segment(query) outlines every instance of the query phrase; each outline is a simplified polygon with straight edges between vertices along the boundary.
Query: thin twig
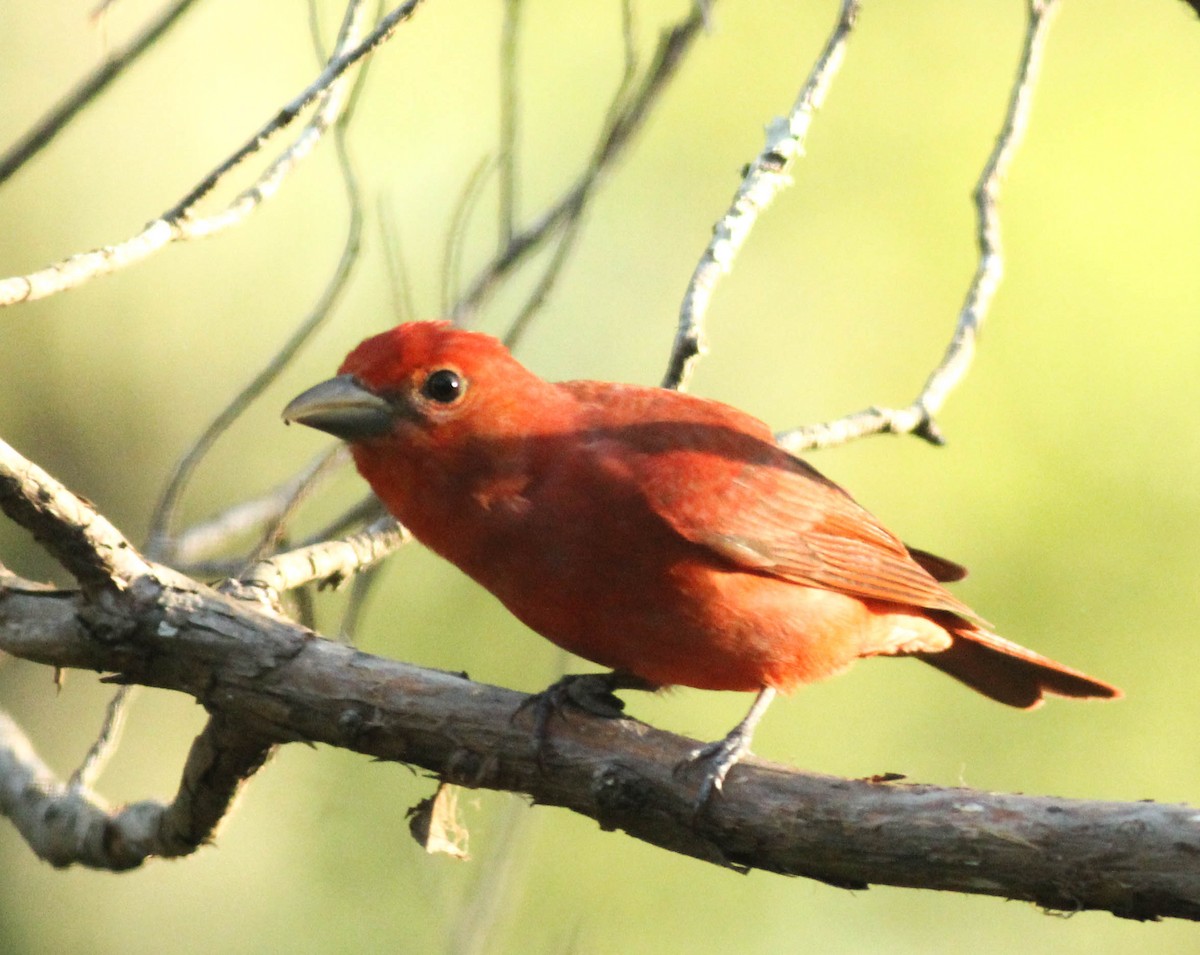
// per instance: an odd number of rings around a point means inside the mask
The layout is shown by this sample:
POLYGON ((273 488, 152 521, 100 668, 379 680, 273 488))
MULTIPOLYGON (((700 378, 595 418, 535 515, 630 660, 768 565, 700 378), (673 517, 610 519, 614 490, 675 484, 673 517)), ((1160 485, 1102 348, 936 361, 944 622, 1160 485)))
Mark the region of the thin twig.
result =
MULTIPOLYGON (((494 950, 497 925, 501 923, 507 913, 519 904, 517 900, 529 868, 529 830, 531 815, 521 800, 509 799, 492 825, 494 835, 490 835, 490 853, 478 868, 477 875, 468 895, 456 907, 448 923, 447 936, 449 940, 447 950, 458 955, 483 955, 494 950)), ((567 946, 565 951, 579 951, 582 946, 567 946)))
POLYGON ((373 565, 394 551, 409 539, 409 533, 389 517, 356 534, 341 540, 329 540, 276 555, 256 562, 239 575, 239 583, 260 588, 274 597, 312 582, 336 586, 362 569, 373 565))
POLYGON ((520 310, 512 320, 503 336, 504 346, 515 351, 535 314, 541 309, 575 247, 583 220, 582 213, 587 201, 582 196, 578 211, 569 217, 556 244, 549 263, 520 310))
POLYGON ((350 459, 348 446, 338 443, 329 448, 319 467, 312 471, 307 480, 298 482, 282 508, 267 522, 260 535, 257 543, 248 556, 246 563, 252 563, 262 559, 274 551, 287 532, 288 526, 300 507, 318 486, 350 459))
MULTIPOLYGON (((565 221, 549 263, 520 310, 511 322, 502 339, 509 349, 517 348, 531 320, 544 304, 574 249, 582 228, 588 201, 598 180, 593 177, 588 187, 577 195, 577 203, 565 221)), ((620 122, 626 100, 636 75, 637 61, 631 0, 624 0, 621 5, 624 64, 622 75, 610 104, 604 127, 605 132, 588 168, 597 168, 601 160, 601 150, 615 125, 620 122)))
POLYGON ((304 541, 304 545, 316 544, 343 534, 352 527, 375 521, 386 516, 387 512, 382 503, 373 493, 368 493, 354 505, 312 534, 304 541))
MULTIPOLYGON (((324 62, 329 59, 321 33, 320 12, 317 0, 306 0, 310 38, 319 61, 324 62)), ((355 4, 358 0, 349 0, 351 5, 355 4)), ((343 22, 347 18, 343 15, 343 22)))
POLYGON ((132 685, 120 686, 110 699, 105 710, 105 716, 100 730, 81 763, 69 779, 68 787, 72 789, 91 790, 119 745, 124 726, 127 704, 138 687, 132 685))
POLYGON ((451 304, 459 288, 459 277, 465 244, 467 227, 473 212, 478 206, 488 174, 494 167, 492 160, 486 157, 480 160, 472 172, 451 216, 446 236, 441 273, 441 314, 451 314, 451 304))
POLYGON ((198 465, 216 441, 279 375, 328 318, 347 287, 361 248, 363 213, 358 183, 340 125, 335 140, 349 207, 349 219, 346 238, 338 264, 314 308, 267 364, 255 376, 226 406, 193 444, 177 465, 152 515, 146 552, 156 559, 165 559, 170 552, 173 517, 182 493, 198 465))
POLYGON ((830 422, 800 428, 777 435, 780 444, 794 452, 843 444, 854 439, 876 433, 912 433, 936 445, 944 442, 935 420, 948 397, 966 375, 973 359, 978 332, 987 316, 1004 270, 998 199, 1006 174, 1026 132, 1032 107, 1032 101, 1050 25, 1059 0, 1030 0, 1022 55, 1001 130, 972 195, 977 212, 978 264, 956 322, 954 333, 942 359, 912 404, 900 409, 872 407, 830 422))
POLYGON ((385 264, 389 286, 393 317, 397 323, 414 319, 417 315, 410 277, 405 262, 399 230, 395 223, 395 218, 384 197, 380 196, 377 205, 377 216, 380 226, 385 264))
MULTIPOLYGON (((368 494, 357 503, 302 540, 299 545, 303 547, 317 545, 346 535, 387 515, 381 502, 372 494, 368 494)), ((176 559, 173 564, 199 579, 237 578, 246 569, 246 560, 244 556, 202 559, 198 557, 186 564, 176 559)), ((302 483, 303 473, 285 483, 284 488, 302 483)), ((321 460, 326 460, 337 454, 344 446, 338 445, 330 449, 332 453, 321 460)), ((284 502, 285 508, 290 507, 291 496, 284 502)))
POLYGON ((517 73, 518 57, 517 46, 521 0, 505 0, 500 45, 500 144, 497 156, 499 199, 499 247, 503 250, 513 239, 517 212, 516 151, 519 103, 517 73))
POLYGON ((121 50, 110 53, 103 64, 83 80, 0 157, 0 184, 2 184, 46 146, 86 107, 100 95, 108 86, 161 38, 193 4, 196 0, 177 0, 162 11, 143 31, 121 50))
POLYGON ((380 563, 371 565, 363 567, 356 573, 352 580, 349 594, 338 627, 338 634, 344 642, 355 643, 368 598, 379 578, 380 563))
POLYGON ((731 270, 735 259, 761 214, 781 191, 792 183, 790 168, 795 159, 803 155, 805 139, 815 114, 821 107, 844 58, 847 41, 856 21, 861 0, 842 0, 837 22, 787 118, 777 118, 767 125, 765 147, 747 168, 729 209, 713 228, 713 238, 700 259, 683 298, 675 340, 662 384, 663 388, 685 389, 696 362, 706 352, 704 324, 711 297, 720 278, 731 270))
POLYGON ((592 162, 572 187, 534 222, 513 236, 512 241, 481 269, 475 280, 450 311, 451 317, 463 324, 468 323, 503 280, 550 236, 564 227, 580 210, 598 180, 631 141, 667 86, 701 30, 704 19, 698 5, 693 5, 689 15, 662 35, 653 61, 639 90, 629 101, 618 117, 606 129, 592 162))
MULTIPOLYGON (((309 486, 318 475, 325 474, 331 466, 348 458, 348 451, 344 444, 339 443, 328 447, 297 474, 259 496, 235 504, 217 514, 182 531, 171 540, 171 563, 181 569, 196 572, 195 568, 205 559, 227 545, 231 540, 253 529, 274 522, 291 507, 291 503, 300 489, 309 486)), ((225 576, 233 571, 225 570, 225 576)))
POLYGON ((116 6, 119 0, 99 0, 95 7, 89 12, 88 19, 94 24, 98 23, 106 19, 112 8, 116 6))
MULTIPOLYGON (((423 0, 410 0, 388 13, 361 43, 332 59, 313 82, 285 106, 251 138, 196 185, 181 200, 131 238, 120 243, 75 255, 30 274, 0 279, 0 307, 42 298, 76 287, 98 276, 109 274, 141 260, 170 243, 209 235, 240 223, 264 201, 274 195, 296 163, 309 154, 342 105, 344 86, 336 92, 330 88, 352 67, 388 39, 402 22, 409 18, 423 0), (325 105, 291 146, 281 154, 255 185, 241 194, 223 211, 201 219, 191 216, 195 207, 227 174, 259 150, 271 136, 290 125, 307 106, 320 97, 325 105)), ((362 9, 357 1, 347 9, 362 9)))

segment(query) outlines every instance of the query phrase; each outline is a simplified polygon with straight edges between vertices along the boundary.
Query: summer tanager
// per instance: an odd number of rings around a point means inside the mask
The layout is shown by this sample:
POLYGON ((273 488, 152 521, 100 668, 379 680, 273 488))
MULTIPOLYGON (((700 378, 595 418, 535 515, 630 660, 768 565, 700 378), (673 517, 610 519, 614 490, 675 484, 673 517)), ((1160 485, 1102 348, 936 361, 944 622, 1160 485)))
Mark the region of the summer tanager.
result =
POLYGON ((721 403, 663 389, 594 381, 545 382, 517 362, 497 339, 442 322, 413 322, 369 338, 348 355, 336 376, 292 400, 283 416, 349 441, 357 468, 392 514, 420 541, 477 580, 529 627, 570 652, 614 670, 610 687, 683 685, 714 690, 758 691, 755 706, 728 737, 697 752, 709 763, 701 798, 706 799, 749 746, 751 733, 775 692, 839 673, 860 657, 915 656, 1001 703, 1031 709, 1047 694, 1083 698, 1117 698, 1118 689, 995 635, 977 615, 940 585, 965 576, 961 566, 905 545, 838 486, 777 445, 763 422, 721 403))

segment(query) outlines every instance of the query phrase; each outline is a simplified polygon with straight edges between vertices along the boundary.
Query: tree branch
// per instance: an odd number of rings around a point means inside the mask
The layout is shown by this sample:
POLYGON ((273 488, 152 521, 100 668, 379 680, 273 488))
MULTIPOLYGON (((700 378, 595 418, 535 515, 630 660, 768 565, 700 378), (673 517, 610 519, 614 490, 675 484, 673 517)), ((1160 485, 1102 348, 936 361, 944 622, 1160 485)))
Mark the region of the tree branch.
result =
POLYGON ((69 257, 30 274, 0 279, 0 307, 35 300, 74 288, 94 278, 122 269, 143 259, 172 242, 200 238, 241 223, 267 199, 273 196, 291 171, 313 148, 345 106, 347 84, 343 74, 388 39, 424 0, 409 0, 383 17, 372 32, 354 46, 363 7, 363 0, 350 0, 343 26, 342 42, 317 78, 273 116, 263 127, 189 191, 181 200, 126 241, 69 257), (276 133, 290 125, 307 106, 319 100, 317 110, 297 139, 277 157, 256 183, 233 200, 224 210, 201 219, 193 216, 195 208, 224 177, 257 151, 276 133))
POLYGON ((567 227, 580 216, 601 177, 632 140, 670 81, 701 30, 704 20, 700 4, 695 4, 688 16, 672 28, 663 32, 653 60, 638 90, 611 113, 590 163, 571 188, 552 206, 526 228, 513 234, 505 245, 479 273, 471 285, 449 312, 456 321, 467 324, 505 278, 550 237, 567 227))
MULTIPOLYGON (((343 128, 339 126, 336 141, 346 189, 349 214, 345 242, 336 267, 314 307, 273 356, 227 404, 192 444, 174 468, 151 515, 147 552, 158 559, 172 559, 175 544, 173 522, 180 498, 199 465, 215 443, 283 371, 325 323, 344 294, 360 254, 363 223, 362 205, 357 180, 350 161, 343 128)), ((296 487, 288 500, 293 501, 309 483, 306 477, 296 487)), ((279 514, 287 513, 286 501, 279 514)))
POLYGON ((265 762, 274 746, 233 727, 222 717, 212 717, 190 749, 178 794, 169 805, 144 800, 112 811, 84 786, 62 784, 42 762, 17 724, 0 710, 0 812, 9 817, 37 856, 60 868, 75 864, 118 872, 139 866, 149 857, 183 857, 210 841, 245 780, 265 762))
POLYGON ((379 520, 363 531, 341 540, 327 540, 257 561, 237 577, 240 583, 263 588, 275 596, 312 582, 337 585, 388 556, 410 539, 409 533, 390 516, 379 520))
POLYGON ((765 147, 746 170, 729 209, 713 228, 713 238, 701 257, 684 294, 675 340, 662 384, 664 388, 685 389, 696 361, 705 353, 704 322, 711 296, 721 276, 731 270, 734 260, 758 220, 777 194, 793 182, 788 172, 794 159, 802 155, 806 136, 816 111, 821 107, 844 58, 847 41, 856 21, 860 6, 859 0, 842 0, 837 21, 787 118, 777 118, 768 124, 765 147))
POLYGON ((87 501, 74 495, 45 471, 22 456, 6 443, 0 440, 0 508, 14 521, 30 532, 85 588, 109 585, 121 586, 148 572, 149 566, 122 534, 87 501))
POLYGON ((974 356, 976 339, 1003 276, 1004 263, 997 201, 1004 179, 1027 128, 1046 39, 1058 0, 1028 0, 1028 18, 1023 50, 1002 127, 974 191, 977 220, 978 263, 948 347, 917 398, 907 407, 899 409, 872 407, 834 421, 801 427, 776 436, 780 444, 794 453, 842 444, 854 439, 876 433, 912 433, 936 445, 944 443, 934 418, 950 395, 968 372, 974 356))
POLYGON ((102 65, 86 78, 0 157, 0 185, 6 181, 43 148, 82 110, 94 100, 123 72, 166 33, 192 5, 196 0, 175 0, 152 22, 124 48, 108 56, 102 65))
POLYGON ((197 577, 225 576, 237 571, 237 567, 225 566, 214 570, 204 561, 234 538, 251 530, 276 523, 289 511, 297 497, 318 478, 349 457, 344 444, 331 445, 298 473, 258 496, 237 502, 218 513, 189 527, 170 538, 168 550, 171 563, 197 577))
MULTIPOLYGON (((81 625, 82 605, 59 594, 0 591, 0 649, 45 664, 118 672, 118 679, 189 693, 252 740, 308 740, 415 765, 459 785, 524 792, 537 803, 565 807, 655 845, 712 863, 809 877, 848 888, 878 883, 1004 896, 1063 910, 1102 909, 1130 918, 1200 918, 1200 875, 1193 862, 1200 849, 1200 811, 1184 807, 1078 801, 841 779, 807 774, 751 758, 733 771, 720 799, 698 820, 693 819, 694 784, 675 770, 696 742, 628 720, 607 720, 579 713, 553 724, 549 751, 539 766, 527 716, 515 717, 525 695, 365 654, 270 617, 201 586, 187 591, 148 583, 105 607, 101 626, 93 607, 88 626, 81 625)), ((94 855, 73 860, 94 866, 94 855)))

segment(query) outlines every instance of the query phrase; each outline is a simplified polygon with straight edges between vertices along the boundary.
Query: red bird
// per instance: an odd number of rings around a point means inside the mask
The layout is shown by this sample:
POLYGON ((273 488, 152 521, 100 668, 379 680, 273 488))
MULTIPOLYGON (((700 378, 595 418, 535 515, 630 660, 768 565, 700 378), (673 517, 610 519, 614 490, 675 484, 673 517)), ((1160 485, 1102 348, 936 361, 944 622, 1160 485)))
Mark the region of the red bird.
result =
POLYGON ((963 567, 905 545, 832 481, 776 445, 765 424, 725 404, 663 389, 594 381, 545 382, 517 362, 497 339, 440 322, 413 322, 369 338, 350 353, 337 376, 304 392, 286 407, 284 417, 348 440, 358 469, 391 513, 423 543, 486 587, 529 627, 570 652, 614 670, 609 688, 682 685, 715 690, 758 691, 751 713, 725 739, 698 751, 710 763, 700 799, 704 802, 748 748, 754 727, 776 692, 838 673, 861 657, 915 656, 1003 704, 1032 709, 1047 694, 1081 698, 1118 698, 1118 689, 995 635, 977 615, 940 585, 964 577, 963 567))

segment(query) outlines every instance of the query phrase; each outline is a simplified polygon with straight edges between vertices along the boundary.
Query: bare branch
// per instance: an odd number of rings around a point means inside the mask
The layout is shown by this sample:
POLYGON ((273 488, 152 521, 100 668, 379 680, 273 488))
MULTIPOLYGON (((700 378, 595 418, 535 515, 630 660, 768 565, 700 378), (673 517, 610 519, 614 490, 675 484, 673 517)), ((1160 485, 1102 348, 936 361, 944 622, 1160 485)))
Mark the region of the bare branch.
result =
POLYGON ((860 0, 842 0, 837 22, 787 118, 777 118, 767 125, 765 148, 747 168, 730 208, 713 228, 713 238, 700 259, 684 295, 675 340, 662 385, 666 388, 685 389, 696 362, 705 353, 704 322, 711 297, 721 276, 730 271, 737 255, 761 214, 781 191, 792 183, 789 171, 793 161, 803 154, 805 140, 814 115, 823 104, 844 57, 846 44, 859 12, 860 0))
MULTIPOLYGON (((387 513, 379 499, 372 494, 368 494, 297 544, 302 547, 316 546, 349 534, 373 522, 387 518, 387 513)), ((236 580, 246 572, 247 562, 244 556, 201 559, 200 554, 193 554, 189 563, 176 559, 173 563, 197 579, 230 578, 236 580)), ((281 486, 278 492, 283 493, 289 486, 298 487, 302 474, 281 486)), ((268 521, 277 524, 287 515, 282 511, 268 516, 268 521)), ((219 521, 226 515, 235 515, 242 505, 235 506, 212 520, 219 521)), ((285 512, 292 508, 296 496, 294 492, 283 503, 285 512)), ((334 446, 331 450, 336 454, 345 446, 334 446)), ((187 541, 190 530, 181 535, 181 539, 187 541)), ((208 522, 197 526, 202 533, 208 522)), ((305 492, 313 486, 309 484, 302 487, 305 492)), ((255 500, 248 503, 253 507, 255 500)))
MULTIPOLYGON (((349 457, 345 444, 338 443, 329 447, 297 474, 259 496, 235 504, 210 518, 187 528, 172 539, 169 550, 171 562, 183 569, 198 567, 202 560, 224 546, 233 538, 261 526, 278 521, 303 489, 310 486, 314 479, 349 457)), ((225 576, 233 572, 232 568, 219 572, 225 576)))
POLYGON ((344 533, 352 527, 359 526, 366 522, 371 522, 389 516, 382 503, 372 492, 368 492, 365 496, 322 528, 310 535, 305 544, 318 544, 344 533))
POLYGON ((581 213, 601 176, 612 164, 632 139, 672 78, 702 27, 704 18, 699 6, 694 4, 688 16, 662 35, 653 61, 639 90, 605 128, 592 162, 572 187, 531 225, 514 235, 511 240, 480 272, 473 283, 449 313, 456 320, 466 324, 505 278, 534 251, 581 213))
POLYGON ((931 888, 1030 900, 1051 909, 1102 909, 1128 918, 1200 918, 1200 810, 1149 803, 1103 803, 822 777, 749 758, 733 770, 721 797, 697 820, 694 815, 695 781, 675 770, 697 743, 629 720, 608 720, 577 712, 553 723, 548 749, 539 761, 528 716, 515 717, 525 695, 369 655, 268 616, 201 586, 183 590, 146 580, 129 593, 88 609, 89 627, 78 625, 79 602, 50 593, 5 593, 0 602, 0 649, 42 663, 119 672, 121 680, 188 692, 224 718, 234 738, 314 741, 418 766, 458 785, 525 792, 538 804, 566 807, 654 845, 719 865, 763 869, 860 889, 872 883, 931 888))
MULTIPOLYGON (((256 133, 173 206, 131 238, 120 243, 73 256, 27 275, 0 279, 0 307, 31 301, 74 288, 96 277, 109 274, 141 260, 170 243, 210 235, 241 222, 265 200, 273 196, 296 165, 307 156, 345 104, 346 85, 341 81, 344 73, 390 37, 402 21, 408 19, 423 0, 410 0, 388 13, 363 41, 332 58, 318 77, 256 133), (225 210, 205 218, 193 218, 194 207, 230 172, 258 151, 271 136, 290 125, 309 104, 320 99, 317 111, 295 142, 276 159, 255 185, 243 192, 225 210)), ((357 0, 348 7, 347 29, 351 28, 364 4, 357 0)))
MULTIPOLYGON (((214 187, 221 176, 237 167, 246 157, 232 157, 226 169, 216 171, 212 185, 205 187, 203 183, 164 217, 177 224, 178 239, 191 239, 207 237, 242 222, 264 201, 274 196, 285 179, 313 150, 322 137, 335 123, 349 100, 350 76, 339 74, 315 97, 316 107, 312 117, 297 137, 268 167, 255 183, 239 195, 221 212, 200 219, 191 214, 195 206, 214 187)), ((364 0, 349 0, 331 65, 352 50, 360 38, 367 5, 364 0)))
POLYGON ((499 188, 499 242, 501 248, 512 242, 514 236, 517 204, 516 165, 516 148, 518 119, 517 46, 521 0, 504 0, 504 11, 500 47, 500 145, 497 157, 499 188))
POLYGON ((314 581, 335 586, 391 554, 410 538, 409 532, 390 517, 381 520, 359 533, 340 540, 328 540, 260 560, 239 575, 239 583, 262 588, 276 596, 314 581))
POLYGON ((114 585, 120 587, 149 571, 149 566, 120 532, 89 503, 73 494, 45 471, 22 456, 0 439, 0 507, 10 518, 30 532, 85 588, 114 585))
MULTIPOLYGON (((524 303, 512 320, 503 338, 504 344, 510 349, 516 348, 533 318, 542 307, 562 272, 574 249, 582 228, 588 193, 581 197, 576 210, 564 224, 550 261, 524 303)), ((637 61, 633 27, 633 12, 630 0, 622 3, 622 33, 624 53, 624 71, 606 118, 606 126, 611 127, 619 121, 630 88, 636 75, 637 61)), ((592 166, 597 166, 601 159, 598 153, 593 159, 592 166)))
MULTIPOLYGON (((355 643, 361 619, 366 607, 367 599, 379 579, 379 571, 382 565, 377 563, 364 568, 353 576, 350 585, 350 590, 338 628, 337 634, 339 639, 349 643, 355 643)), ((306 593, 302 590, 296 590, 296 594, 306 593)))
POLYGON ((105 709, 105 715, 100 731, 79 766, 72 774, 68 783, 69 788, 77 790, 89 790, 93 788, 98 778, 118 747, 123 731, 128 703, 137 687, 129 685, 117 688, 105 709))
POLYGON ((965 377, 973 360, 978 332, 987 315, 1005 270, 997 199, 1014 156, 1023 139, 1032 109, 1032 99, 1053 14, 1059 0, 1029 0, 1027 26, 1021 59, 1002 126, 993 149, 983 169, 973 194, 977 215, 978 264, 945 354, 912 404, 902 409, 872 407, 833 421, 800 428, 777 435, 778 442, 793 453, 842 444, 859 437, 879 433, 912 433, 937 445, 944 442, 934 420, 952 391, 965 377))
POLYGON ((488 176, 494 167, 492 161, 486 157, 479 161, 470 175, 452 214, 448 228, 441 272, 441 299, 440 306, 442 314, 451 314, 452 302, 459 289, 459 274, 468 223, 481 198, 488 176))
POLYGON ((412 285, 404 260, 401 239, 395 221, 395 217, 382 195, 377 202, 377 207, 392 308, 392 317, 397 323, 414 319, 418 313, 412 294, 412 285))
MULTIPOLYGON (((215 442, 286 368, 301 349, 324 324, 345 291, 361 248, 363 221, 361 196, 343 134, 339 131, 336 140, 349 208, 349 221, 344 246, 334 272, 314 307, 271 359, 227 405, 196 440, 176 466, 152 515, 147 548, 148 553, 159 559, 166 559, 170 553, 173 517, 180 498, 196 468, 215 442)), ((294 501, 307 485, 306 480, 297 487, 290 500, 294 501)))
POLYGON ((138 867, 149 857, 174 857, 187 855, 209 842, 244 781, 265 762, 273 746, 231 730, 225 718, 213 717, 191 747, 178 793, 170 805, 145 800, 113 811, 83 786, 61 784, 36 754, 31 743, 12 718, 0 710, 0 812, 11 818, 21 835, 39 857, 58 867, 76 864, 117 871, 138 867))
MULTIPOLYGON (((362 218, 358 194, 351 178, 350 183, 350 222, 342 255, 316 306, 271 359, 216 417, 176 465, 151 518, 148 551, 158 557, 168 554, 172 545, 172 519, 181 494, 200 462, 216 442, 263 391, 273 382, 325 322, 346 289, 350 275, 358 259, 362 236, 362 218)), ((311 475, 296 486, 289 500, 294 500, 311 479, 311 475)), ((295 482, 286 482, 289 487, 295 482)))
MULTIPOLYGON (((109 85, 162 37, 193 4, 196 0, 177 0, 162 11, 156 19, 124 48, 109 55, 101 66, 85 79, 0 157, 0 185, 44 148, 81 111, 100 95, 109 85)), ((93 13, 93 18, 103 11, 98 10, 93 13)))

